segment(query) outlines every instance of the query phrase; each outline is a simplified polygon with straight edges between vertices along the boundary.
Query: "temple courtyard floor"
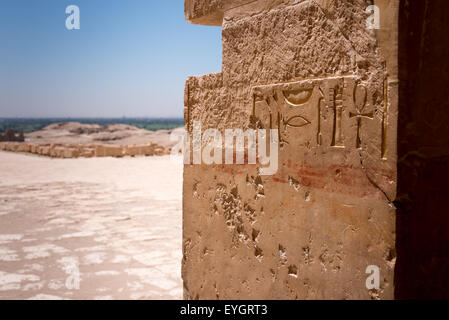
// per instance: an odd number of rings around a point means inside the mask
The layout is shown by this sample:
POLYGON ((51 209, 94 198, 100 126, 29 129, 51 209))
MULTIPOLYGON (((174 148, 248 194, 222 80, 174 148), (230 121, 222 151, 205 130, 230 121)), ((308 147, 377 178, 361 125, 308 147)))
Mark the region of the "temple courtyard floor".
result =
POLYGON ((70 159, 53 159, 31 155, 0 152, 0 299, 182 299, 181 269, 182 249, 182 165, 171 162, 169 156, 157 157, 70 159))

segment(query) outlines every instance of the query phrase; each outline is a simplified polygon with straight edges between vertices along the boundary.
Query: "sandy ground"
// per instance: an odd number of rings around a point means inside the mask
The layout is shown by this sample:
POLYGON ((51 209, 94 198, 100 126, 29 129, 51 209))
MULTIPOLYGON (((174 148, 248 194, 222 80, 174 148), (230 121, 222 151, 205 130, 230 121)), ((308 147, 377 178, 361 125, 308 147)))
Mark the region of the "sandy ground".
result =
POLYGON ((52 159, 30 155, 0 152, 0 299, 182 299, 181 266, 181 215, 182 165, 173 164, 168 157, 68 159, 52 159))

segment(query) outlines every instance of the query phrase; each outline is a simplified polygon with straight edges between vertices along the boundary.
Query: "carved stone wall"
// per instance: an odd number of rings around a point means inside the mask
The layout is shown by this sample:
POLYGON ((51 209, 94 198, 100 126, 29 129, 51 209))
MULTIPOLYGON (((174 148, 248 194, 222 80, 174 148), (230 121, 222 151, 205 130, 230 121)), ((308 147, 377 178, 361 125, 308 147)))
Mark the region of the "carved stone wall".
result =
POLYGON ((185 92, 185 117, 188 129, 191 134, 194 121, 200 121, 203 129, 214 128, 219 130, 255 128, 277 130, 279 137, 279 169, 272 177, 259 175, 260 165, 184 165, 183 277, 185 298, 194 299, 389 299, 394 298, 395 232, 397 173, 397 131, 398 111, 397 26, 399 0, 374 1, 381 11, 380 30, 368 30, 366 7, 374 3, 361 0, 208 1, 186 0, 186 18, 193 23, 221 25, 223 29, 223 69, 221 73, 188 78, 185 92), (366 268, 372 264, 380 269, 380 288, 368 290, 366 286, 366 268))

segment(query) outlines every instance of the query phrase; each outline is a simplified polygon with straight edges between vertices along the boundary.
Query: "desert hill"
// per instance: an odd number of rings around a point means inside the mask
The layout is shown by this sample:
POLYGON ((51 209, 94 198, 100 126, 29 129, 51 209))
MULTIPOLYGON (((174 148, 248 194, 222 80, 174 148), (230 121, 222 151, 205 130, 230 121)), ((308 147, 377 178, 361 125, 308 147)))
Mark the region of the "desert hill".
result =
POLYGON ((101 144, 124 145, 137 145, 156 144, 162 147, 167 148, 173 147, 174 143, 170 141, 170 135, 173 130, 168 130, 150 131, 123 124, 104 125, 106 126, 95 124, 82 124, 78 122, 54 123, 38 131, 25 135, 25 141, 34 144, 101 144))
POLYGON ((0 143, 0 149, 8 151, 33 153, 40 155, 59 158, 98 157, 113 156, 111 157, 133 156, 137 156, 141 155, 145 156, 169 154, 170 150, 177 143, 170 140, 170 136, 172 132, 185 130, 182 128, 167 130, 151 131, 124 124, 101 125, 97 124, 84 124, 77 122, 64 122, 49 125, 41 130, 26 134, 24 143, 10 142, 4 142, 0 143))

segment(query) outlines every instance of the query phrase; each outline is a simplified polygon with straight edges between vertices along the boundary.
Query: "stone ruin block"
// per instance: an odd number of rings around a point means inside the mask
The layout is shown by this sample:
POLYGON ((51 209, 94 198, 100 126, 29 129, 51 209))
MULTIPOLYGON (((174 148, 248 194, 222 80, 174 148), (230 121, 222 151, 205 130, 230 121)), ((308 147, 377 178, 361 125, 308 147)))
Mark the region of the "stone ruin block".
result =
POLYGON ((19 143, 13 142, 7 142, 6 145, 6 150, 8 151, 17 152, 19 148, 19 143))
POLYGON ((147 156, 153 156, 155 153, 154 146, 152 145, 148 145, 150 146, 142 146, 142 155, 147 156))
POLYGON ((98 157, 123 157, 124 155, 124 148, 120 146, 106 145, 98 145, 96 146, 95 147, 95 156, 98 157))
POLYGON ((95 146, 95 157, 103 157, 107 156, 105 154, 105 147, 102 145, 99 145, 95 146))
POLYGON ((5 142, 4 142, 0 145, 2 146, 2 150, 8 151, 9 145, 11 143, 5 142))
POLYGON ((15 142, 11 142, 9 145, 9 151, 16 152, 18 152, 20 147, 20 144, 15 142))
POLYGON ((106 156, 111 157, 123 157, 124 155, 124 148, 121 146, 106 146, 105 148, 105 152, 106 156))
POLYGON ((142 147, 138 146, 130 146, 126 147, 125 153, 127 156, 131 156, 133 157, 138 156, 142 154, 142 147))
POLYGON ((51 146, 49 145, 39 145, 38 148, 37 153, 40 155, 46 156, 50 156, 51 146))
MULTIPOLYGON (((199 122, 203 133, 208 129, 218 129, 223 135, 225 129, 256 129, 275 130, 279 137, 278 171, 269 177, 260 174, 261 164, 226 165, 186 164, 184 170, 183 207, 183 275, 185 299, 389 299, 422 295, 404 264, 413 263, 415 272, 423 262, 428 270, 432 270, 431 259, 417 239, 412 241, 407 218, 418 229, 419 210, 403 203, 426 203, 438 213, 427 220, 447 226, 442 209, 428 204, 425 186, 417 187, 419 181, 443 183, 439 175, 425 171, 411 160, 404 163, 401 157, 418 157, 419 163, 434 164, 444 173, 448 170, 442 159, 449 148, 447 140, 418 134, 412 127, 426 132, 426 125, 441 116, 440 125, 447 118, 446 101, 440 91, 413 82, 424 69, 429 80, 432 55, 447 68, 447 46, 437 41, 447 23, 437 8, 448 8, 447 2, 402 1, 396 0, 363 1, 295 0, 275 1, 185 0, 186 19, 193 23, 222 26, 223 70, 219 73, 187 78, 185 90, 185 118, 187 131, 192 137, 194 122, 199 122), (367 22, 370 18, 369 5, 376 5, 380 14, 380 29, 368 28, 367 22), (369 266, 376 266, 380 272, 379 288, 367 288, 369 266), (415 154, 416 144, 401 141, 403 137, 432 147, 425 157, 415 154), (423 248, 419 260, 413 258, 413 246, 423 248), (420 176, 406 175, 412 167, 424 171, 420 176), (442 113, 427 115, 431 108, 441 108, 442 113), (439 98, 439 105, 425 94, 439 98), (407 198, 408 193, 414 193, 414 200, 407 198), (430 44, 424 51, 420 43, 430 44), (400 183, 413 178, 410 185, 400 183), (404 267, 396 267, 396 258, 404 267), (422 192, 411 190, 412 184, 422 192)), ((439 254, 441 265, 448 265, 449 253, 436 248, 437 240, 448 240, 442 229, 430 250, 439 254)), ((419 285, 438 288, 436 296, 442 296, 444 291, 429 272, 419 285)), ((447 208, 447 198, 434 193, 431 198, 447 208)))
POLYGON ((61 158, 64 151, 64 146, 60 144, 51 144, 50 147, 49 156, 55 158, 61 158))
POLYGON ((87 158, 91 158, 96 157, 96 148, 92 147, 82 147, 80 151, 80 157, 87 158))
POLYGON ((67 147, 66 149, 65 147, 63 154, 63 158, 78 158, 80 156, 80 152, 78 148, 72 147, 67 147))
POLYGON ((19 152, 25 152, 27 153, 31 151, 31 145, 24 143, 20 143, 22 144, 18 145, 17 150, 19 152))

